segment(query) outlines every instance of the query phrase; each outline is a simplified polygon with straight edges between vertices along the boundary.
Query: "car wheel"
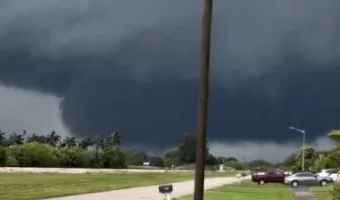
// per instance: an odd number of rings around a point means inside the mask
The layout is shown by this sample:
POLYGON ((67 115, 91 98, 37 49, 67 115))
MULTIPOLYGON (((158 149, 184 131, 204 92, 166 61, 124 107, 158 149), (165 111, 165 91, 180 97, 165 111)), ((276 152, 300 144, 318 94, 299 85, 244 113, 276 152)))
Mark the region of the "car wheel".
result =
POLYGON ((290 184, 293 185, 291 186, 295 188, 299 186, 299 185, 298 181, 294 181, 290 184))
POLYGON ((265 183, 265 181, 263 180, 259 180, 258 183, 260 185, 264 185, 265 183))
POLYGON ((329 183, 325 180, 321 180, 320 183, 321 186, 325 186, 329 183))

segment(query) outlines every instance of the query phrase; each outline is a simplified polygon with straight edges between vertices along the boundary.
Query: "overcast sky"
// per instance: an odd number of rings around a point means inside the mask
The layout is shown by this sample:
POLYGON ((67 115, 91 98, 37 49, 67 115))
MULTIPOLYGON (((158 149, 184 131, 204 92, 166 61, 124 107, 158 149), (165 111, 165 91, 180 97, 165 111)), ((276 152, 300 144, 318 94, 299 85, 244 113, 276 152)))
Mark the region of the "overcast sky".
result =
MULTIPOLYGON (((9 132, 26 129, 30 132, 48 132, 53 129, 62 135, 70 133, 77 136, 105 135, 114 131, 121 132, 124 143, 137 144, 158 149, 171 147, 180 140, 184 132, 193 132, 196 128, 198 77, 200 62, 200 33, 202 4, 194 0, 151 0, 147 1, 125 0, 5 0, 0 2, 0 86, 0 128, 9 132), (21 89, 5 89, 4 85, 21 89)), ((329 146, 325 137, 332 128, 339 128, 340 98, 339 88, 340 64, 340 16, 337 9, 340 5, 339 0, 259 0, 255 1, 239 0, 216 0, 215 4, 212 41, 211 90, 209 133, 212 141, 222 141, 218 144, 212 144, 212 151, 218 154, 240 152, 247 146, 253 157, 264 157, 272 160, 298 148, 299 134, 287 129, 288 125, 307 129, 307 141, 320 149, 329 146)))

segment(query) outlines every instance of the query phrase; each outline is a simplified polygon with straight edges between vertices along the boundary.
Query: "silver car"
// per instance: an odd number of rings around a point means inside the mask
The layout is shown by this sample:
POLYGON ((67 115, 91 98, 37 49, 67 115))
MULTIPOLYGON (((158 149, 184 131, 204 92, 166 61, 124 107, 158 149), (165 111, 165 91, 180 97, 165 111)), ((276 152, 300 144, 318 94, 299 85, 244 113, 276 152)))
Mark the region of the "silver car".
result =
POLYGON ((325 186, 333 182, 333 179, 331 177, 325 176, 319 176, 313 173, 309 172, 299 172, 301 173, 296 173, 290 176, 286 177, 285 178, 284 182, 286 183, 284 184, 289 184, 293 186, 291 187, 298 187, 299 185, 303 185, 307 186, 312 185, 318 185, 325 186))

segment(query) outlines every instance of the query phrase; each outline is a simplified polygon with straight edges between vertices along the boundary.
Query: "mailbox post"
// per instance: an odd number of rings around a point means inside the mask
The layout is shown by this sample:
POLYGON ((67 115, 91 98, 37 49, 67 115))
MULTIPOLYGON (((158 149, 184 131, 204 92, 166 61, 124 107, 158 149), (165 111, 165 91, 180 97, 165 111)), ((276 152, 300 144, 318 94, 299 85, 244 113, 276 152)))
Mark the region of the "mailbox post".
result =
POLYGON ((163 185, 159 186, 159 193, 164 194, 166 200, 170 200, 171 198, 170 196, 173 191, 173 185, 163 185))

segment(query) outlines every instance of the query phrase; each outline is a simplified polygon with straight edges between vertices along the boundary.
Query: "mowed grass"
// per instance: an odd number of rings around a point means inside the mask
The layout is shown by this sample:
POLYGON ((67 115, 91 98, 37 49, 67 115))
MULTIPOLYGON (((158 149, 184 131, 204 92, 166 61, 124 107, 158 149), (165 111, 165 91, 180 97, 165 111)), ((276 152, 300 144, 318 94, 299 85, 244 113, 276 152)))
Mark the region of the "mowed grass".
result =
MULTIPOLYGON (((47 198, 64 196, 80 194, 97 192, 142 186, 144 186, 174 182, 194 179, 193 178, 194 173, 182 172, 177 173, 171 172, 166 173, 133 173, 107 174, 103 173, 97 174, 47 174, 19 173, 0 173, 0 200, 30 200, 47 198)), ((206 177, 221 177, 234 175, 234 173, 206 172, 206 177)))
POLYGON ((332 190, 333 186, 319 187, 315 186, 317 187, 311 187, 310 189, 316 197, 319 200, 332 200, 332 196, 330 191, 332 190))
MULTIPOLYGON (((256 184, 249 181, 245 181, 239 184, 226 185, 222 187, 210 190, 206 192, 204 200, 294 200, 291 187, 279 184, 268 184, 261 186, 256 184)), ((184 197, 179 200, 193 200, 192 196, 184 197)))

